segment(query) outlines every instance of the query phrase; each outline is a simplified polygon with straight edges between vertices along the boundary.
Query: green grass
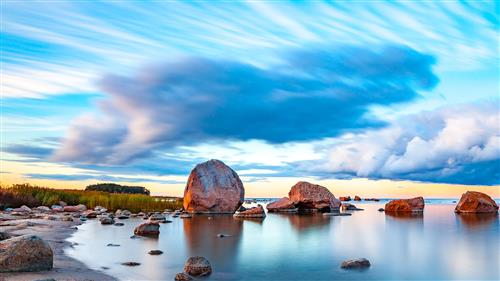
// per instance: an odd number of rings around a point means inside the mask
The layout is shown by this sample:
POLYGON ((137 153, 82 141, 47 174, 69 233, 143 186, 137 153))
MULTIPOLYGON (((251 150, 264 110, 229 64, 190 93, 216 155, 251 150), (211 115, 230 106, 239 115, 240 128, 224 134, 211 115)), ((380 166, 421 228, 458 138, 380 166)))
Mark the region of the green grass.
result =
POLYGON ((113 211, 117 209, 127 209, 132 212, 147 211, 157 211, 167 209, 177 209, 182 208, 182 199, 173 197, 156 197, 140 194, 132 194, 110 193, 98 191, 90 191, 67 189, 55 189, 43 187, 33 186, 29 184, 14 184, 13 186, 0 188, 0 204, 4 207, 18 207, 23 204, 32 207, 42 205, 49 206, 56 204, 60 201, 64 201, 69 205, 74 205, 83 204, 90 208, 97 206, 102 206, 113 211))

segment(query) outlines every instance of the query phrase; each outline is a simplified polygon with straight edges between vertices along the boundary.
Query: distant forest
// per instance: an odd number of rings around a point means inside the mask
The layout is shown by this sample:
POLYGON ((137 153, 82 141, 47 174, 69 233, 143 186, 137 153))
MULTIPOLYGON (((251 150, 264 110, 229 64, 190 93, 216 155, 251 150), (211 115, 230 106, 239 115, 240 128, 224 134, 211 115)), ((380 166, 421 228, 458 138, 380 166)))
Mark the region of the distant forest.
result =
POLYGON ((138 186, 127 186, 111 183, 98 183, 100 184, 95 184, 87 186, 85 189, 87 191, 99 191, 113 193, 118 193, 137 194, 141 194, 150 195, 150 191, 144 187, 138 186))

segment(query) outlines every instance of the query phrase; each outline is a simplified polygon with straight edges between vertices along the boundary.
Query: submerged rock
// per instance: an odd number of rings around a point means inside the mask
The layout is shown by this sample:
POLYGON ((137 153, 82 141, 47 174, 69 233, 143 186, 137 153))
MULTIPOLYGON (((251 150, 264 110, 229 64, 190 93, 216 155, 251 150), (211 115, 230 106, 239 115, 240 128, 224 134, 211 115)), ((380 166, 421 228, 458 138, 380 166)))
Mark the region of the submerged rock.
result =
POLYGON ((269 203, 266 207, 269 213, 270 212, 297 212, 298 209, 295 207, 295 203, 288 198, 284 197, 276 201, 269 203))
POLYGON ((421 197, 414 197, 416 198, 406 199, 392 200, 385 205, 385 212, 423 212, 425 204, 424 199, 421 197))
POLYGON ((122 265, 129 266, 138 266, 141 264, 137 262, 125 262, 123 263, 122 264, 122 265))
POLYGON ((305 210, 312 209, 324 211, 339 210, 341 204, 340 200, 336 199, 334 195, 325 187, 319 185, 313 184, 307 182, 301 181, 294 185, 291 189, 289 193, 289 199, 294 202, 295 206, 300 210, 302 209, 305 210))
POLYGON ((341 268, 346 269, 355 269, 366 268, 371 266, 370 262, 366 259, 364 258, 360 258, 362 259, 356 259, 343 261, 341 265, 341 268))
POLYGON ((195 256, 188 258, 188 259, 185 264, 184 268, 184 272, 185 272, 190 275, 195 276, 205 276, 211 274, 212 270, 211 264, 209 262, 206 258, 199 256, 195 256))
POLYGON ((39 237, 35 235, 25 235, 0 241, 0 272, 27 272, 47 270, 51 270, 53 266, 53 252, 48 243, 43 240, 39 237))
POLYGON ((177 273, 175 276, 175 281, 189 281, 193 280, 193 278, 187 274, 185 273, 177 273))
POLYGON ((150 255, 159 255, 163 254, 163 251, 159 250, 152 250, 147 253, 150 255))
POLYGON ((217 160, 211 160, 197 165, 190 173, 184 193, 184 197, 183 206, 186 211, 192 213, 233 213, 242 205, 244 198, 244 187, 237 173, 221 161, 217 160))
POLYGON ((490 213, 497 212, 499 208, 495 201, 491 197, 486 194, 480 192, 472 191, 468 191, 462 195, 461 198, 457 204, 455 210, 456 213, 490 213))
POLYGON ((256 207, 254 207, 249 209, 245 211, 234 214, 234 217, 241 218, 265 218, 266 216, 266 214, 263 207, 260 204, 256 207))
POLYGON ((146 236, 158 236, 159 234, 159 224, 156 222, 148 222, 140 225, 135 228, 134 233, 135 235, 146 236))

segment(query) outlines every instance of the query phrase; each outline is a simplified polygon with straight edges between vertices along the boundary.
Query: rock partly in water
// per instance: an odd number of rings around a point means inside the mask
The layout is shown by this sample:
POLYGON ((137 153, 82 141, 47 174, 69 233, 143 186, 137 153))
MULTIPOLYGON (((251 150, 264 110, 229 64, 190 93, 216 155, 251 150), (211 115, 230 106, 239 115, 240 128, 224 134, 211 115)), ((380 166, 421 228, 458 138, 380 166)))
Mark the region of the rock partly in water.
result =
POLYGON ((135 235, 146 236, 158 236, 159 234, 159 227, 160 229, 159 223, 155 222, 148 222, 140 225, 135 228, 134 233, 135 235))
POLYGON ((384 212, 385 211, 384 208, 379 208, 378 211, 380 212, 384 212))
POLYGON ((100 223, 104 225, 109 225, 114 224, 114 219, 113 219, 110 217, 103 217, 101 218, 100 219, 100 223))
POLYGON ((192 218, 192 215, 188 213, 184 213, 180 215, 179 218, 186 219, 192 218))
POLYGON ((423 212, 424 208, 425 205, 424 200, 422 197, 414 197, 416 198, 407 199, 403 199, 393 200, 389 202, 385 205, 385 212, 423 212))
POLYGON ((197 165, 190 173, 184 193, 184 197, 183 206, 186 211, 192 213, 233 213, 242 205, 244 198, 244 187, 238 175, 229 167, 219 160, 211 160, 197 165))
POLYGON ((160 213, 153 213, 150 217, 149 215, 149 220, 156 221, 162 221, 166 219, 165 215, 164 215, 160 213))
POLYGON ((117 244, 110 243, 105 246, 112 247, 118 247, 121 245, 117 244))
POLYGON ((497 212, 499 208, 495 201, 491 197, 486 194, 479 192, 472 191, 468 191, 463 194, 461 198, 457 204, 455 210, 456 213, 492 213, 497 212))
POLYGON ((51 270, 53 266, 53 252, 48 243, 43 240, 39 237, 35 235, 23 235, 25 236, 14 237, 0 242, 0 272, 29 272, 36 271, 51 270))
POLYGON ((159 250, 152 250, 147 253, 150 255, 159 255, 163 254, 163 251, 159 250))
POLYGON ((175 276, 175 281, 192 281, 193 279, 192 277, 185 273, 177 273, 175 276))
POLYGON ((361 201, 361 198, 360 197, 356 195, 354 198, 354 201, 361 201))
POLYGON ((138 266, 141 264, 137 262, 125 262, 123 263, 122 264, 122 265, 129 266, 138 266))
POLYGON ((195 256, 188 258, 188 259, 185 264, 184 268, 184 272, 185 272, 190 275, 195 276, 205 276, 211 274, 212 270, 211 264, 209 262, 206 258, 199 256, 195 256))
POLYGON ((361 208, 357 208, 355 205, 348 203, 342 203, 341 207, 342 211, 358 211, 365 210, 361 208))
POLYGON ((339 210, 341 204, 340 200, 336 199, 334 195, 325 187, 318 185, 312 184, 307 182, 301 181, 294 185, 291 189, 289 193, 289 199, 294 202, 295 206, 300 210, 315 210, 326 211, 339 210))
POLYGON ((218 235, 217 233, 217 237, 222 238, 232 236, 228 234, 219 233, 218 235))
POLYGON ((298 211, 298 208, 295 207, 295 203, 288 198, 284 197, 276 201, 269 203, 266 207, 269 213, 270 212, 284 212, 293 213, 298 211))
POLYGON ((351 201, 351 197, 349 196, 345 196, 347 197, 339 197, 339 200, 342 201, 351 201))
POLYGON ((248 209, 245 211, 234 214, 234 217, 239 218, 265 218, 266 216, 266 214, 264 208, 260 204, 256 207, 255 207, 248 209))
POLYGON ((124 223, 118 222, 113 224, 116 226, 124 226, 124 223))
POLYGON ((371 266, 370 262, 366 259, 364 258, 360 258, 362 259, 356 259, 343 261, 341 265, 341 268, 346 269, 357 269, 366 268, 371 266))

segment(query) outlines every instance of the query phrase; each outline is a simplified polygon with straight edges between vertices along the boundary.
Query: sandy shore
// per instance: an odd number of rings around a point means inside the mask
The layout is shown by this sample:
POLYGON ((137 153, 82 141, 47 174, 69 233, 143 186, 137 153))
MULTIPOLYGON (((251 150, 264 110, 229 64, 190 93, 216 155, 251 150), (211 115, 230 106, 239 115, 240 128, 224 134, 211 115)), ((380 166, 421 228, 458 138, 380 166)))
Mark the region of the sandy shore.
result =
POLYGON ((0 213, 0 231, 9 233, 14 236, 20 235, 31 234, 37 235, 49 243, 54 253, 54 267, 51 271, 17 273, 0 273, 0 280, 10 281, 45 280, 83 280, 88 281, 93 280, 97 281, 106 280, 118 280, 104 273, 87 268, 84 264, 66 255, 63 250, 67 247, 72 247, 71 243, 65 240, 77 229, 75 227, 81 224, 78 219, 73 222, 68 222, 57 220, 49 220, 37 218, 31 218, 19 216, 13 216, 0 213))

